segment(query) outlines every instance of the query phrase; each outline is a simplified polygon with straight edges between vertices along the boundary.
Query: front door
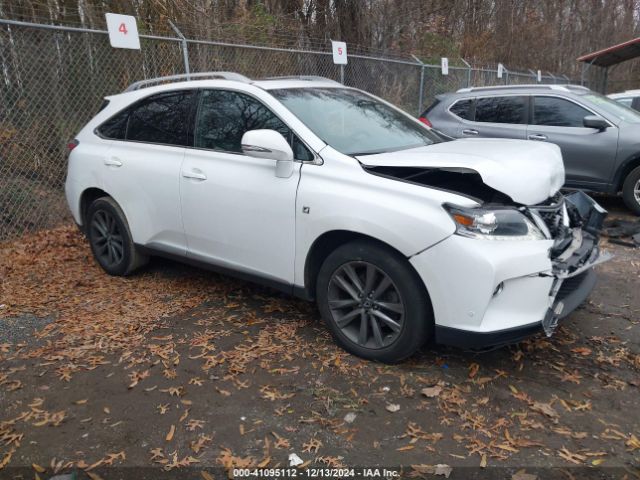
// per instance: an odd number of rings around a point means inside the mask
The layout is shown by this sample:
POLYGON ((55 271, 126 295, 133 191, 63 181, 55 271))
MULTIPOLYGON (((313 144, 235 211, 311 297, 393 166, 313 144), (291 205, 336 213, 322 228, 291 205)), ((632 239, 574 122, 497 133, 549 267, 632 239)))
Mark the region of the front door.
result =
POLYGON ((275 177, 275 160, 255 158, 242 154, 241 139, 246 130, 271 129, 281 132, 290 142, 293 135, 289 128, 260 101, 245 93, 223 90, 203 90, 200 95, 195 132, 195 149, 187 149, 181 172, 182 214, 190 258, 276 282, 293 284, 295 241, 295 203, 301 163, 294 161, 294 173, 288 178, 275 177))
POLYGON ((618 135, 618 127, 612 126, 602 131, 592 128, 584 128, 583 121, 585 116, 594 115, 594 113, 572 101, 560 97, 539 95, 533 97, 531 122, 527 130, 527 136, 529 140, 550 142, 560 146, 564 161, 566 176, 566 186, 571 187, 589 187, 597 188, 606 186, 610 181, 613 171, 617 149, 618 135))

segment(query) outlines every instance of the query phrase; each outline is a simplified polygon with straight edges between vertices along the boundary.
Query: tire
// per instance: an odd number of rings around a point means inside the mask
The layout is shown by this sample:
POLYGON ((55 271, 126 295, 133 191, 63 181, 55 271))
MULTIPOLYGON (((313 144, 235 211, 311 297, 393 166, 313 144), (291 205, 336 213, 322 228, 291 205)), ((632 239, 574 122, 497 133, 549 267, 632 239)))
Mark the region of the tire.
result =
POLYGON ((326 258, 319 271, 316 284, 316 299, 322 316, 337 344, 347 351, 362 358, 389 363, 396 363, 410 356, 426 343, 433 331, 433 315, 430 300, 421 280, 406 258, 390 248, 371 240, 356 240, 340 246, 326 258))
POLYGON ((637 167, 629 173, 626 178, 623 185, 623 190, 622 188, 624 202, 631 211, 637 215, 640 215, 640 167, 637 167))
POLYGON ((124 213, 117 203, 110 197, 105 196, 97 199, 91 203, 87 212, 86 225, 86 232, 94 258, 104 271, 113 276, 126 276, 148 262, 148 257, 139 253, 135 247, 124 213))

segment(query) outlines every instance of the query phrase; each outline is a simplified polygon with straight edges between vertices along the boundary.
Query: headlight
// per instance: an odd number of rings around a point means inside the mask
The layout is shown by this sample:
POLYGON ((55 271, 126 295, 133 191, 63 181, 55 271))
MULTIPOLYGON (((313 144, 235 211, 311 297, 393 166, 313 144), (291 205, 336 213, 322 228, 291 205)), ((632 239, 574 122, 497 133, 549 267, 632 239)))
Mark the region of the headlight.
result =
POLYGON ((470 238, 492 240, 545 240, 543 233, 522 213, 514 209, 502 208, 466 208, 449 205, 444 205, 445 210, 450 214, 456 225, 456 234, 470 238))

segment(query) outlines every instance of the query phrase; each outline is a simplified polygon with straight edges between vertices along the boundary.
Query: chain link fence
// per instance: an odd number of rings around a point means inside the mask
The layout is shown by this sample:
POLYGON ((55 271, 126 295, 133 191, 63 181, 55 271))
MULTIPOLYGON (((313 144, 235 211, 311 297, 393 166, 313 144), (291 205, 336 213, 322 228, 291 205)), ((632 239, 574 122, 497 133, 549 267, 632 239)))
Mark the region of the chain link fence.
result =
MULTIPOLYGON (((253 78, 290 75, 320 75, 368 91, 400 106, 412 114, 417 114, 432 102, 436 95, 464 87, 503 84, 537 83, 537 73, 505 70, 502 79, 497 78, 497 69, 450 66, 448 75, 442 75, 439 65, 422 64, 419 60, 352 55, 344 69, 333 64, 331 52, 232 44, 219 42, 141 35, 141 50, 113 49, 106 31, 36 24, 0 19, 0 204, 0 240, 16 237, 28 232, 57 225, 69 218, 63 192, 66 169, 67 143, 97 111, 104 96, 120 92, 136 80, 190 72, 213 71, 234 71, 253 78)), ((543 75, 543 83, 569 83, 568 77, 543 75)))

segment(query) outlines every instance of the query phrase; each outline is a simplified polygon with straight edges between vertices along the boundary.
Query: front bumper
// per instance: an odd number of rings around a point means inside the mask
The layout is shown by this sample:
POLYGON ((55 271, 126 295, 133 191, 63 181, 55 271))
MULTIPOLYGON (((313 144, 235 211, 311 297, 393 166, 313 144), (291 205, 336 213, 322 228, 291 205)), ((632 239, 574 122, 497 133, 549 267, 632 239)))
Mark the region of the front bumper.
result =
MULTIPOLYGON (((496 347, 516 343, 529 337, 544 331, 543 320, 529 324, 488 332, 477 332, 439 325, 435 325, 435 339, 436 343, 455 346, 462 348, 483 348, 496 347)), ((568 315, 586 300, 596 284, 597 276, 593 270, 589 270, 569 280, 565 281, 556 298, 556 302, 562 302, 565 306, 562 312, 556 319, 561 319, 568 315)))
MULTIPOLYGON (((518 241, 497 241, 470 239, 455 235, 410 259, 429 291, 435 318, 435 342, 470 348, 483 348, 516 342, 542 330, 551 335, 561 320, 583 303, 595 285, 596 277, 592 267, 611 257, 599 251, 597 235, 605 212, 586 195, 573 200, 584 206, 582 213, 571 205, 571 219, 564 218, 565 225, 560 227, 546 240, 518 241)), ((564 217, 567 213, 563 206, 564 217)))

